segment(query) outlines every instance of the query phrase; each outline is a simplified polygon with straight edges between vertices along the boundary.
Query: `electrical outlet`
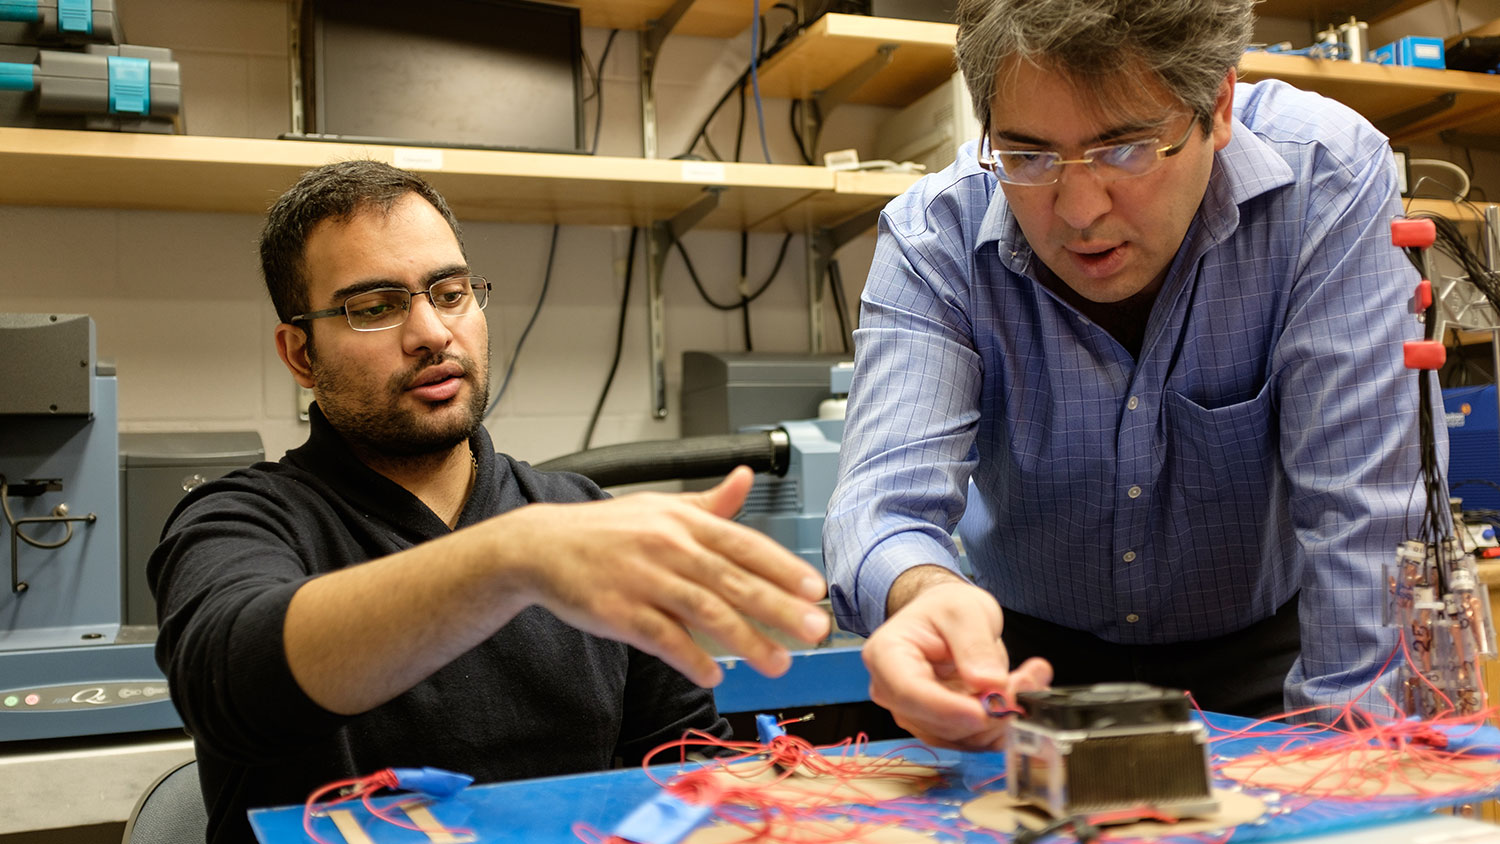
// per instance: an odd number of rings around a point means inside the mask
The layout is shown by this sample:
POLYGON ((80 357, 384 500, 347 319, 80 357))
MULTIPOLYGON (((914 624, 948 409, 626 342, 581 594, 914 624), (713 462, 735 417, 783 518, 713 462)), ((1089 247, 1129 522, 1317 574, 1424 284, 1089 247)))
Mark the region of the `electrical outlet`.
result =
POLYGON ((1411 171, 1409 149, 1404 147, 1391 146, 1391 152, 1396 165, 1399 195, 1408 196, 1410 192, 1411 180, 1410 175, 1411 171))

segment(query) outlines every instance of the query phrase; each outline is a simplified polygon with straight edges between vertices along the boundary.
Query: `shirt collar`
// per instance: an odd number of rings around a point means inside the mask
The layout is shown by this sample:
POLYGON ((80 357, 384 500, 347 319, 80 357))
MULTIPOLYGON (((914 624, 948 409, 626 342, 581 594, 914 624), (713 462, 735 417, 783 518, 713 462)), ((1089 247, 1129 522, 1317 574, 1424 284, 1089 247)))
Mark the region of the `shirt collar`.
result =
MULTIPOLYGON (((1240 204, 1275 189, 1291 184, 1294 180, 1293 170, 1273 148, 1237 119, 1233 121, 1230 143, 1217 152, 1204 200, 1198 212, 1197 221, 1212 242, 1221 242, 1238 226, 1240 204)), ((1026 274, 1034 256, 994 176, 989 175, 993 189, 990 202, 979 228, 976 249, 984 248, 988 243, 996 243, 1002 263, 1013 272, 1026 274)))
MULTIPOLYGON (((416 496, 371 468, 358 457, 342 434, 328 420, 315 401, 309 407, 310 430, 307 442, 288 452, 284 461, 311 472, 367 513, 375 515, 390 524, 415 531, 427 539, 451 532, 416 496)), ((462 528, 494 514, 494 499, 502 483, 498 476, 498 459, 489 433, 481 423, 470 437, 469 443, 475 462, 475 482, 458 524, 462 528)))

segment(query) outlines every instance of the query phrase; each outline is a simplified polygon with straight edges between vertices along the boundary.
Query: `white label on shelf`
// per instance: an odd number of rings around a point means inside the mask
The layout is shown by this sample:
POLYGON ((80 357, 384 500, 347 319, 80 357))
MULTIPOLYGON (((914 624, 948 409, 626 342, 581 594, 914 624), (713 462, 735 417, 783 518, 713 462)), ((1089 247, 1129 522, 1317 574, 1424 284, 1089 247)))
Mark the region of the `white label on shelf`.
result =
POLYGON ((393 159, 393 164, 400 168, 416 170, 443 170, 443 150, 434 148, 415 148, 399 147, 394 150, 393 159))
POLYGON ((725 172, 722 163, 712 162, 687 161, 682 163, 682 181, 697 182, 723 182, 725 178, 725 172))

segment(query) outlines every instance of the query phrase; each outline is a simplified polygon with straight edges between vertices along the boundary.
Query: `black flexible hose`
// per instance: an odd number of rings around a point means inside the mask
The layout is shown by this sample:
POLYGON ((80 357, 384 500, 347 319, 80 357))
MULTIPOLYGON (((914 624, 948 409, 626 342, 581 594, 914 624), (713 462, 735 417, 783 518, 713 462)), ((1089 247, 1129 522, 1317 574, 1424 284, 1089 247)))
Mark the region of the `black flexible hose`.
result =
POLYGON ((583 475, 602 487, 636 483, 717 477, 727 474, 738 465, 746 465, 755 471, 784 475, 789 461, 790 447, 785 432, 780 429, 747 433, 691 437, 674 440, 654 440, 605 446, 558 457, 536 465, 536 469, 547 471, 566 471, 583 475))

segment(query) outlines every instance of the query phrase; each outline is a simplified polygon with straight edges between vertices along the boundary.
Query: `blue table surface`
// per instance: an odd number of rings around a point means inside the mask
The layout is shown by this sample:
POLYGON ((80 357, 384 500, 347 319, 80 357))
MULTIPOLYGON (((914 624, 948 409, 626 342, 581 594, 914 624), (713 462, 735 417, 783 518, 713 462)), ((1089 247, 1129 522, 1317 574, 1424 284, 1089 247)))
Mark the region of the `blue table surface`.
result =
MULTIPOLYGON (((656 796, 661 788, 640 768, 472 786, 452 798, 428 804, 433 816, 450 828, 464 827, 476 831, 480 841, 540 844, 579 844, 573 826, 580 822, 606 834, 638 806, 656 796)), ((1236 829, 1233 842, 1276 840, 1394 821, 1495 794, 1486 792, 1450 798, 1387 798, 1363 801, 1310 801, 1299 798, 1296 810, 1269 816, 1257 824, 1236 829)), ((870 756, 893 751, 920 763, 952 767, 945 784, 926 795, 937 805, 955 806, 977 796, 963 784, 980 782, 1003 770, 1004 753, 967 753, 929 748, 912 740, 892 740, 870 743, 863 751, 870 756)), ((285 844, 310 841, 303 830, 303 808, 299 806, 251 811, 250 822, 262 844, 285 844)), ((428 844, 428 835, 377 821, 355 803, 348 806, 375 844, 428 844)), ((1210 746, 1215 757, 1235 757, 1287 743, 1285 735, 1269 738, 1252 736, 1221 739, 1210 746)), ((1250 725, 1247 719, 1210 714, 1211 736, 1250 725)), ((331 842, 345 841, 328 818, 315 819, 318 833, 331 842)), ((966 837, 960 834, 936 840, 997 842, 993 834, 966 837)), ((673 774, 673 765, 652 769, 664 781, 673 774)), ((376 804, 390 804, 398 797, 377 799, 376 804)))

